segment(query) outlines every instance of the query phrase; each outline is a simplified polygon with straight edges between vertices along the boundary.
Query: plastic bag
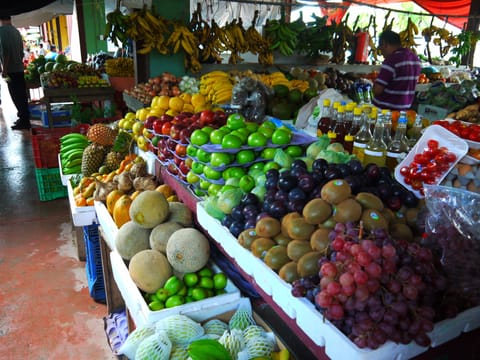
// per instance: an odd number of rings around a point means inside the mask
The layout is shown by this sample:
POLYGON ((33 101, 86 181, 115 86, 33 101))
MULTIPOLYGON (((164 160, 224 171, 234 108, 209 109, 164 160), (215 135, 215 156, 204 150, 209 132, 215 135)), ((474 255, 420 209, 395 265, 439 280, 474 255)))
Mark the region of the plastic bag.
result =
POLYGON ((453 292, 470 307, 480 305, 480 194, 456 188, 441 186, 425 186, 425 200, 429 213, 425 220, 425 231, 428 241, 441 252, 441 263, 448 278, 449 290, 453 292))

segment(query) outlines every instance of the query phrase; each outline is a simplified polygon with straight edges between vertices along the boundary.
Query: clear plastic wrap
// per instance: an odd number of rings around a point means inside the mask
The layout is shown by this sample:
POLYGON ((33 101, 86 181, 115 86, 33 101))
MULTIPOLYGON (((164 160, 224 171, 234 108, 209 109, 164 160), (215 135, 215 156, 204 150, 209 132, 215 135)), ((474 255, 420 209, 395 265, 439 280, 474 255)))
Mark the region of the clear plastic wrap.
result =
POLYGON ((429 212, 425 220, 425 229, 426 237, 430 243, 441 251, 441 263, 449 280, 449 290, 457 295, 467 308, 480 305, 480 194, 456 188, 441 186, 425 186, 425 201, 429 212))

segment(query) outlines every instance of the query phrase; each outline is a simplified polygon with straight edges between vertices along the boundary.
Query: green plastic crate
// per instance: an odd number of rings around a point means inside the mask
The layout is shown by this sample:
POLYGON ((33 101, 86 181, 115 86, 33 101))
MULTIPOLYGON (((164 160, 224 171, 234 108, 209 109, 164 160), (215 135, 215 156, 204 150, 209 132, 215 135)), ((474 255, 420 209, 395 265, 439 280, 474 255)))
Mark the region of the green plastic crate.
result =
POLYGON ((35 168, 35 171, 40 201, 47 201, 59 198, 63 198, 67 197, 67 188, 63 185, 61 180, 59 168, 35 168))

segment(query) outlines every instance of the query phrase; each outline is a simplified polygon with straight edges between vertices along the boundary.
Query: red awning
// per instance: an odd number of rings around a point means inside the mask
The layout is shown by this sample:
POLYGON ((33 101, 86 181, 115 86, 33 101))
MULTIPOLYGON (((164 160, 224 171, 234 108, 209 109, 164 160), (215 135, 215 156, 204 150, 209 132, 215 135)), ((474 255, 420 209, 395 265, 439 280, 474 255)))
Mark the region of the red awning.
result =
MULTIPOLYGON (((417 4, 431 14, 439 15, 439 18, 443 19, 447 19, 448 23, 462 29, 464 25, 468 20, 468 16, 470 12, 471 0, 412 0, 417 4)), ((334 3, 323 0, 317 0, 319 5, 322 7, 322 14, 329 17, 329 20, 339 22, 345 13, 348 7, 352 4, 356 4, 375 5, 387 8, 389 3, 397 3, 406 2, 410 0, 360 0, 353 3, 349 1, 334 3), (338 8, 333 7, 338 5, 338 8)))

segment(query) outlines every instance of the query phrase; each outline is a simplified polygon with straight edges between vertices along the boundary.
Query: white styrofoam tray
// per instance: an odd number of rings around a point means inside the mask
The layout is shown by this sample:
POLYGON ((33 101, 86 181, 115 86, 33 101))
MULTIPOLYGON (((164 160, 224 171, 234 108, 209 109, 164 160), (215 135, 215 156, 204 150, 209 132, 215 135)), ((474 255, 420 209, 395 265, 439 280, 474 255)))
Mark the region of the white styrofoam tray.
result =
POLYGON ((88 226, 94 224, 92 223, 97 223, 97 218, 95 208, 94 206, 76 206, 74 197, 73 190, 71 183, 67 180, 68 197, 72 218, 73 224, 76 226, 88 226))
MULTIPOLYGON (((189 303, 172 308, 155 311, 150 310, 140 291, 131 278, 127 267, 124 261, 116 251, 112 251, 110 254, 113 276, 128 309, 136 325, 140 326, 144 324, 152 323, 167 316, 175 314, 183 314, 189 312, 199 312, 231 302, 240 298, 240 291, 229 279, 225 289, 227 293, 202 300, 189 303)), ((213 270, 218 272, 221 270, 213 263, 213 270)))
MULTIPOLYGON (((427 351, 428 347, 422 347, 413 342, 407 345, 388 342, 376 350, 360 349, 352 342, 338 329, 327 320, 323 316, 307 298, 295 298, 291 293, 291 286, 285 282, 272 270, 247 250, 243 248, 221 223, 207 214, 200 201, 197 206, 197 217, 200 225, 208 230, 209 234, 219 243, 244 271, 248 270, 254 280, 288 316, 295 320, 300 329, 317 345, 325 348, 326 354, 332 359, 354 359, 375 360, 392 359, 399 360, 408 359, 427 351), (244 250, 246 254, 239 256, 244 250)), ((453 319, 448 319, 435 324, 434 330, 429 334, 432 341, 432 347, 438 346, 459 336, 463 332, 471 331, 480 327, 480 306, 462 312, 453 319)))
POLYGON ((60 154, 58 154, 58 159, 59 169, 62 185, 67 186, 67 184, 72 176, 75 176, 72 174, 67 174, 69 175, 63 174, 63 171, 61 163, 60 154))
POLYGON ((94 206, 97 216, 98 222, 101 227, 106 241, 108 245, 111 250, 115 250, 115 240, 118 232, 118 228, 109 212, 108 211, 104 203, 100 201, 94 201, 94 206))
POLYGON ((157 158, 152 152, 148 151, 144 151, 140 149, 137 147, 135 147, 135 151, 138 156, 140 156, 146 161, 147 169, 148 174, 156 174, 155 165, 157 158))

